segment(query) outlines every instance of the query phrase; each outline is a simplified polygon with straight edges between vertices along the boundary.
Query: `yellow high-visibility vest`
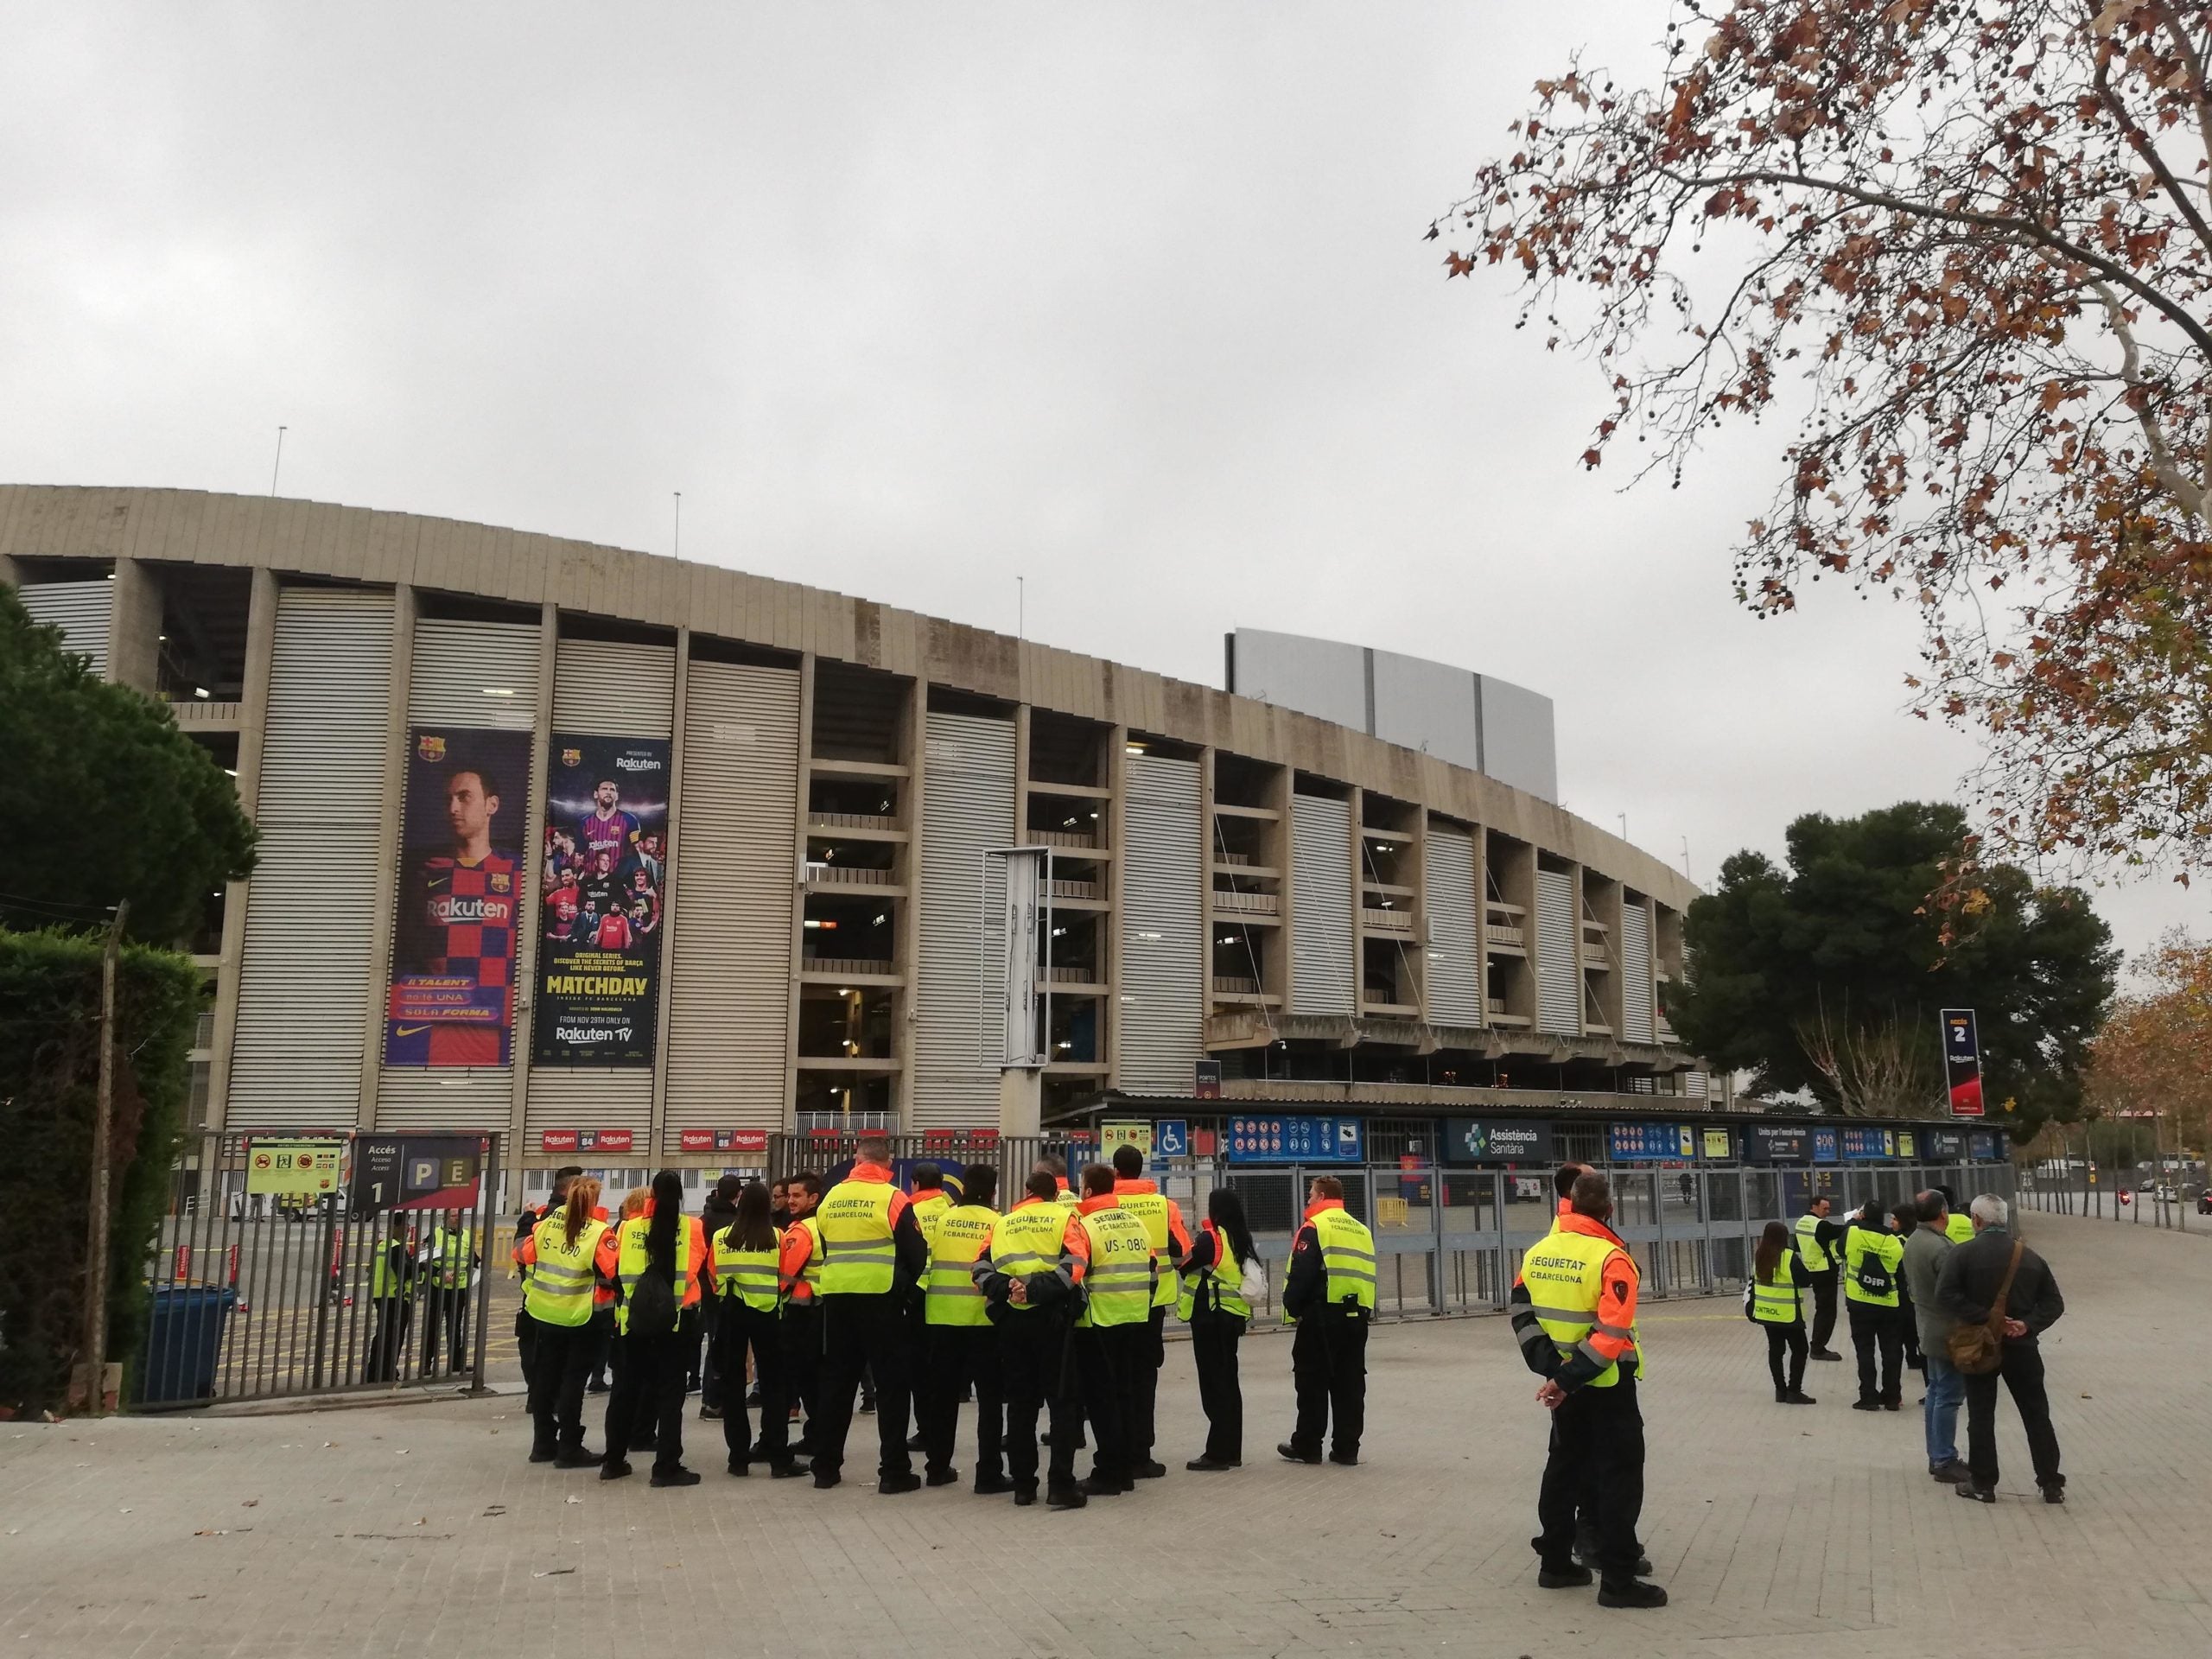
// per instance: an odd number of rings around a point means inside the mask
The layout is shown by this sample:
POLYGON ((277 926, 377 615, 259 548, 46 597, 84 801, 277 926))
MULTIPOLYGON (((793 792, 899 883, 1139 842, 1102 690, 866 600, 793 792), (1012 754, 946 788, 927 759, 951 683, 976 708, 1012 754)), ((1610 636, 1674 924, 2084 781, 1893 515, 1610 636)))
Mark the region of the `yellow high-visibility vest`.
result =
POLYGON ((717 1282, 721 1294, 763 1313, 775 1311, 778 1302, 778 1275, 780 1250, 779 1239, 763 1249, 747 1249, 736 1244, 734 1224, 713 1236, 714 1259, 717 1282))
POLYGON ((1163 1267, 1154 1289, 1153 1306, 1166 1307, 1177 1302, 1175 1275, 1166 1268, 1170 1262, 1170 1200, 1158 1192, 1117 1194, 1117 1206, 1137 1217, 1146 1230, 1148 1242, 1163 1267))
POLYGON ((594 1259, 608 1225, 596 1219, 588 1219, 572 1243, 565 1239, 565 1224, 558 1216, 541 1219, 531 1234, 537 1260, 524 1287, 524 1306, 530 1316, 549 1325, 573 1327, 587 1325, 593 1317, 594 1259))
POLYGON ((1830 1255, 1818 1236, 1822 1218, 1807 1212, 1797 1219, 1795 1230, 1799 1243, 1799 1250, 1810 1271, 1818 1272, 1824 1271, 1833 1265, 1830 1255))
POLYGON ((1618 1383, 1620 1360, 1609 1361, 1588 1342, 1595 1333, 1626 1338, 1631 1344, 1621 1357, 1634 1360, 1632 1375, 1639 1378, 1644 1374, 1641 1346, 1633 1326, 1624 1332, 1599 1325, 1597 1313, 1602 1293, 1602 1268, 1618 1249, 1612 1242, 1558 1228, 1529 1250, 1522 1259, 1522 1279, 1538 1323, 1557 1347, 1562 1359, 1571 1358, 1580 1349, 1605 1367, 1588 1386, 1610 1387, 1618 1383))
POLYGON ((1090 1246, 1090 1259, 1084 1277, 1088 1303, 1077 1323, 1079 1327, 1107 1327, 1148 1320, 1154 1290, 1153 1249, 1141 1219, 1116 1205, 1077 1215, 1090 1246))
POLYGON ((847 1179, 831 1189, 812 1217, 824 1254, 819 1285, 822 1294, 883 1294, 892 1290, 896 1263, 892 1209, 896 1192, 887 1183, 847 1179))
MULTIPOLYGON (((1010 1278, 1025 1279, 1045 1273, 1065 1273, 1064 1244, 1068 1219, 1066 1210, 1057 1202, 1025 1204, 998 1217, 993 1226, 988 1247, 992 1269, 1010 1278)), ((1009 1301, 1005 1306, 1017 1313, 1031 1311, 1036 1304, 1009 1301)))
POLYGON ((988 1301, 973 1273, 974 1265, 989 1245, 1000 1217, 986 1205, 963 1204, 944 1207, 934 1219, 931 1237, 932 1254, 925 1294, 925 1323, 931 1325, 981 1326, 988 1325, 988 1301))
POLYGON ((1775 1281, 1771 1285, 1758 1281, 1754 1274, 1752 1313, 1756 1320, 1769 1323, 1785 1324, 1796 1323, 1802 1317, 1798 1288, 1794 1281, 1794 1254, 1786 1249, 1781 1252, 1777 1264, 1775 1281))

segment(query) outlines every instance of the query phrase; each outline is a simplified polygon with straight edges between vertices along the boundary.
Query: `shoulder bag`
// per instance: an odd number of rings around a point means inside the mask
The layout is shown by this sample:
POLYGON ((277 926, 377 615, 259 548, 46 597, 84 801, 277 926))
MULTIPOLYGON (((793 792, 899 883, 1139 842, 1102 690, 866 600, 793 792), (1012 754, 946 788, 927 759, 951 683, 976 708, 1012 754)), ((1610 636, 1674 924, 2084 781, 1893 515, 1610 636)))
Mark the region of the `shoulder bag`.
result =
POLYGON ((1996 1370, 1999 1365, 2008 1295, 2024 1249, 2024 1243, 2016 1240, 1987 1320, 1980 1324, 1956 1325, 1946 1341, 1950 1363, 1961 1373, 1983 1376, 1996 1370))

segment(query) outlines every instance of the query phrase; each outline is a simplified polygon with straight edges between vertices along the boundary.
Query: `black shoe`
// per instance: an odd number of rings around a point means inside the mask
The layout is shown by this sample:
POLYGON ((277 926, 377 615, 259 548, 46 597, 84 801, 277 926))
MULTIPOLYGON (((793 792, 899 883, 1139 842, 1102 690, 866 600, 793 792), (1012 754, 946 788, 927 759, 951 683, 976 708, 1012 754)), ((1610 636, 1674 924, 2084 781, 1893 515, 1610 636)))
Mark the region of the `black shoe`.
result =
POLYGON ((1975 1484, 1969 1479, 1955 1486, 1955 1492, 1959 1497, 1986 1504, 1994 1504, 1997 1500, 1994 1490, 1982 1488, 1975 1484))
POLYGON ((1318 1465, 1323 1461, 1321 1453, 1318 1451, 1309 1452, 1299 1450, 1292 1441, 1278 1443, 1277 1449, 1279 1455, 1287 1460, 1310 1465, 1318 1465))
POLYGON ((830 1490, 841 1484, 841 1473, 816 1469, 810 1471, 816 1490, 830 1490))
POLYGON ((1127 1483, 1108 1477, 1094 1474, 1077 1483, 1076 1490, 1084 1497, 1100 1497, 1121 1495, 1133 1490, 1133 1483, 1127 1483))
POLYGON ((550 1445, 538 1445, 532 1447, 529 1455, 529 1461, 534 1465, 556 1461, 558 1456, 557 1447, 550 1445))
POLYGON ((1840 1362, 1844 1357, 1839 1352, 1827 1348, 1815 1348, 1810 1351, 1810 1358, 1819 1361, 1840 1362))
POLYGON ((610 1392, 610 1385, 603 1380, 594 1380, 588 1382, 586 1391, 589 1395, 604 1395, 610 1392))
POLYGON ((632 1465, 626 1459, 609 1459, 602 1462, 600 1471, 600 1478, 603 1480, 612 1480, 628 1477, 633 1473, 632 1465))
POLYGON ((1885 1399, 1881 1402, 1882 1409, 1891 1412, 1896 1412, 1901 1410, 1901 1401, 1885 1399))
POLYGON ((701 1420, 712 1421, 720 1421, 723 1418, 723 1410, 719 1408, 702 1406, 699 1414, 701 1420))
POLYGON ((1560 1567, 1540 1567, 1537 1581, 1541 1588, 1552 1589, 1587 1586, 1594 1581, 1594 1574, 1588 1567, 1571 1563, 1560 1567))
POLYGON ((654 1488, 672 1487, 687 1487, 699 1484, 702 1478, 696 1472, 679 1465, 666 1470, 654 1469, 650 1475, 649 1484, 654 1488))
POLYGON ((1327 1461, 1344 1466, 1356 1466, 1359 1460, 1357 1452, 1332 1452, 1329 1454, 1327 1461))
POLYGON ((1164 1478, 1168 1471, 1165 1465, 1154 1460, 1148 1459, 1131 1465, 1130 1473, 1133 1479, 1153 1479, 1164 1478))
POLYGON ((727 1471, 731 1477, 744 1478, 749 1476, 750 1463, 747 1459, 732 1459, 727 1462, 727 1471))
POLYGON ((749 1407, 757 1407, 763 1403, 761 1392, 757 1384, 747 1390, 744 1403, 749 1407))
POLYGON ((789 1448, 794 1457, 802 1458, 809 1458, 814 1454, 816 1448, 809 1437, 803 1435, 795 1441, 791 1442, 789 1448))
POLYGON ((1808 1406, 1817 1404, 1816 1399, 1805 1394, 1801 1390, 1791 1390, 1779 1397, 1782 1403, 1808 1406))
MULTIPOLYGON (((1065 1486, 1055 1484, 1049 1487, 1046 1497, 1047 1507, 1056 1510, 1069 1510, 1084 1507, 1088 1500, 1084 1488, 1088 1483, 1065 1486)), ((1017 1493, 1016 1503, 1033 1502, 1033 1497, 1026 1499, 1017 1493)))
MULTIPOLYGON (((1037 1500, 1037 1490, 1034 1482, 1014 1486, 1013 1494, 1014 1504, 1019 1507, 1033 1506, 1037 1500)), ((1076 1504, 1070 1504, 1063 1507, 1080 1507, 1076 1504)))
POLYGON ((878 1490, 879 1495, 899 1495, 919 1490, 923 1484, 922 1478, 910 1472, 879 1476, 878 1490))
POLYGON ((1878 1400, 1860 1399, 1853 1402, 1851 1409, 1865 1412, 1872 1412, 1883 1409, 1882 1403, 1878 1400))
POLYGON ((784 1479, 798 1478, 811 1472, 808 1465, 796 1461, 786 1460, 770 1464, 770 1475, 772 1479, 784 1479))
POLYGON ((1624 1609, 1655 1609, 1665 1606, 1668 1601, 1667 1592, 1658 1586, 1640 1580, 1632 1580, 1619 1586, 1600 1585, 1597 1598, 1598 1605, 1605 1607, 1624 1609))
POLYGON ((925 1437, 918 1431, 909 1436, 906 1443, 907 1450, 911 1452, 920 1452, 925 1449, 925 1437))
POLYGON ((1775 1403, 1788 1403, 1788 1390, 1784 1389, 1777 1389, 1775 1392, 1775 1403))
POLYGON ((923 1478, 924 1485, 932 1488, 957 1484, 960 1479, 956 1471, 927 1471, 923 1478))
MULTIPOLYGON (((1573 1558, 1578 1566, 1595 1570, 1599 1567, 1599 1550, 1594 1541, 1579 1538, 1573 1548, 1573 1558)), ((1652 1562, 1648 1556, 1640 1554, 1634 1571, 1638 1576, 1649 1574, 1654 1570, 1652 1562)))
POLYGON ((1014 1483, 1002 1475, 979 1475, 972 1482, 972 1490, 976 1495, 989 1496, 1006 1494, 1016 1491, 1014 1483))
POLYGON ((863 1396, 859 1403, 858 1411, 860 1414, 874 1414, 877 1409, 877 1402, 874 1396, 863 1396))
POLYGON ((562 1469, 575 1469, 601 1466, 604 1462, 604 1453, 580 1446, 561 1450, 555 1458, 556 1466, 562 1469))
POLYGON ((1203 1456, 1185 1462, 1185 1469, 1190 1471, 1206 1472, 1220 1471, 1241 1467, 1241 1459, 1217 1459, 1209 1456, 1203 1456))
POLYGON ((1929 1472, 1932 1478, 1939 1482, 1955 1484, 1971 1481, 1971 1474, 1967 1465, 1957 1459, 1954 1459, 1931 1467, 1929 1472))
POLYGON ((2063 1504, 2065 1501, 2064 1486, 2058 1484, 2043 1486, 2042 1491, 2043 1501, 2048 1504, 2063 1504))

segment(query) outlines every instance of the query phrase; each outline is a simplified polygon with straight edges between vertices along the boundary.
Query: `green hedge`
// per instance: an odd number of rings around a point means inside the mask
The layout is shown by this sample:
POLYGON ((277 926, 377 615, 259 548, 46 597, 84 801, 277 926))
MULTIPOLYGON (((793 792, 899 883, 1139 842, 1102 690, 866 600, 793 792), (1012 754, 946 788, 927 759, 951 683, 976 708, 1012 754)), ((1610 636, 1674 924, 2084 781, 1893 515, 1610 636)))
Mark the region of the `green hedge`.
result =
MULTIPOLYGON (((23 1414, 61 1408, 80 1348, 93 1113, 97 1093, 102 942, 97 938, 41 931, 0 934, 0 1404, 23 1414)), ((184 956, 127 944, 118 962, 116 1082, 111 1146, 112 1159, 109 1359, 134 1366, 144 1338, 149 1306, 145 1265, 169 1197, 172 1161, 184 1122, 189 1089, 188 1052, 204 997, 199 973, 184 956)))

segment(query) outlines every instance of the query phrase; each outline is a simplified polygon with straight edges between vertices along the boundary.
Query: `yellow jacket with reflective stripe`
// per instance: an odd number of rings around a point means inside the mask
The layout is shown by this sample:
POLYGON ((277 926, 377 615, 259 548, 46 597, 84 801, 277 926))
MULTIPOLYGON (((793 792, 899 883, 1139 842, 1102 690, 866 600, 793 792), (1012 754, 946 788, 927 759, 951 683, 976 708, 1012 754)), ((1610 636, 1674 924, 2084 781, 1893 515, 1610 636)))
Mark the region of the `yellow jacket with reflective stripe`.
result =
POLYGON ((893 1288, 897 1260, 893 1237, 893 1200, 900 1195, 887 1182, 848 1179, 831 1188, 812 1216, 824 1252, 819 1286, 822 1294, 883 1294, 893 1288))
POLYGON ((1952 1211, 1948 1215, 1945 1230, 1946 1236, 1953 1244, 1969 1243, 1975 1235, 1970 1215, 1959 1211, 1952 1211))
POLYGON ((1087 1294, 1085 1308, 1077 1322, 1079 1327, 1107 1327, 1148 1320, 1154 1292, 1154 1252, 1141 1220, 1114 1204, 1077 1214, 1090 1248, 1090 1259, 1083 1281, 1087 1294))
POLYGON ((963 1204, 940 1208, 931 1226, 931 1262, 925 1292, 925 1323, 933 1325, 978 1326, 988 1325, 988 1303, 972 1268, 990 1245, 1000 1216, 986 1205, 963 1204))
POLYGON ((917 1225, 933 1251, 935 1246, 933 1230, 938 1220, 954 1206, 955 1201, 949 1192, 942 1188, 932 1188, 910 1195, 909 1204, 914 1213, 917 1225))
MULTIPOLYGON (((1370 1314, 1376 1308, 1376 1259, 1373 1235, 1364 1224, 1339 1206, 1315 1211, 1305 1223, 1314 1228, 1325 1274, 1324 1303, 1339 1306, 1348 1296, 1370 1314)), ((1296 1323, 1286 1311, 1285 1323, 1296 1323)))
MULTIPOLYGON (((1556 1345, 1562 1359, 1572 1358, 1579 1349, 1586 1349, 1588 1358, 1605 1366, 1586 1386, 1610 1387, 1618 1383, 1620 1359, 1607 1362, 1603 1353, 1589 1345, 1589 1338, 1600 1329, 1597 1316, 1603 1294, 1602 1268, 1622 1248, 1613 1240, 1556 1227, 1523 1255, 1521 1279, 1539 1325, 1556 1345)), ((1631 1345, 1622 1357, 1634 1356, 1633 1376, 1644 1375, 1640 1343, 1632 1326, 1625 1332, 1605 1329, 1607 1337, 1626 1338, 1631 1345)))
POLYGON ((1755 1274, 1752 1287, 1752 1311, 1755 1320, 1766 1323, 1789 1324, 1801 1320, 1800 1293, 1794 1278, 1796 1255, 1786 1247, 1779 1255, 1773 1285, 1758 1282, 1755 1274))
POLYGON ((1172 1268, 1170 1213, 1173 1201, 1155 1192, 1116 1192, 1117 1206, 1136 1217, 1145 1228, 1148 1242, 1162 1266, 1154 1290, 1153 1306, 1169 1306, 1177 1301, 1176 1279, 1172 1268))
POLYGON ((1853 1224, 1846 1235, 1844 1248, 1844 1288, 1847 1300, 1864 1304, 1895 1307, 1900 1305, 1897 1286, 1904 1250, 1903 1239, 1885 1230, 1877 1232, 1853 1224), (1861 1286, 1858 1275, 1870 1257, 1887 1270, 1889 1287, 1885 1294, 1877 1294, 1861 1286))
POLYGON ((1252 1309, 1242 1293, 1243 1264, 1236 1257, 1226 1234, 1208 1222, 1202 1224, 1203 1236, 1216 1239, 1217 1262, 1202 1270, 1180 1274, 1177 1306, 1179 1317, 1187 1321, 1192 1317, 1198 1292, 1202 1285, 1211 1286, 1213 1304, 1222 1313, 1250 1319, 1252 1309))
MULTIPOLYGON (((1070 1216, 1059 1203, 1029 1199, 996 1217, 986 1249, 990 1271, 1012 1278, 1025 1279, 1041 1274, 1058 1274, 1066 1280, 1070 1271, 1065 1262, 1064 1243, 1070 1216)), ((1016 1313, 1032 1311, 1037 1304, 1007 1301, 1005 1306, 1016 1313)))
POLYGON ((760 1249, 745 1249, 736 1245, 734 1225, 713 1236, 715 1277, 721 1294, 763 1313, 775 1311, 779 1302, 778 1274, 780 1255, 780 1239, 760 1249))
MULTIPOLYGON (((639 1215, 621 1222, 617 1236, 618 1258, 617 1275, 621 1294, 617 1309, 618 1330, 628 1333, 631 1293, 648 1266, 647 1236, 652 1217, 639 1215)), ((687 1229, 700 1224, 695 1217, 679 1217, 674 1251, 675 1267, 672 1292, 679 1319, 690 1294, 692 1258, 687 1229)))
POLYGON ((531 1236, 536 1260, 524 1287, 524 1308, 531 1317, 549 1325, 573 1327, 588 1324, 593 1315, 594 1258, 608 1224, 595 1219, 588 1220, 572 1244, 565 1242, 563 1224, 557 1217, 541 1220, 531 1236))
POLYGON ((1808 1213, 1799 1216, 1795 1229, 1801 1253, 1809 1271, 1822 1272, 1833 1265, 1830 1255, 1819 1238, 1819 1230, 1822 1218, 1808 1213))

